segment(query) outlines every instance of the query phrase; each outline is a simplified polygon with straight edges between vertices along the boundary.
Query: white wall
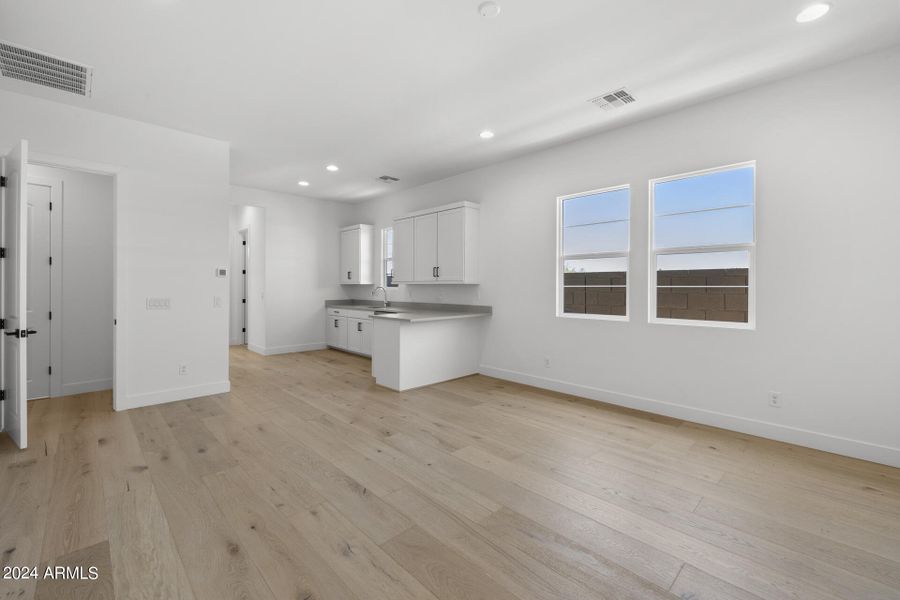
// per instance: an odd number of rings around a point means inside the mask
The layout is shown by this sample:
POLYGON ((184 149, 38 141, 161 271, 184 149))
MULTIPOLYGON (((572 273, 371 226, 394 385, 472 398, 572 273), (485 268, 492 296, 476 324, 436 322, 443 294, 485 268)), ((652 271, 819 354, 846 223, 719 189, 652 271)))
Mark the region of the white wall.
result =
POLYGON ((115 345, 116 407, 121 409, 227 391, 228 385, 227 279, 215 277, 215 267, 228 264, 228 209, 229 147, 227 143, 18 94, 0 91, 0 148, 9 148, 20 138, 28 139, 33 157, 51 163, 115 173, 116 198, 115 227, 116 319, 115 345), (172 310, 146 310, 146 297, 171 297, 172 310), (213 307, 216 295, 224 299, 220 308, 213 307), (179 364, 187 365, 187 374, 179 375, 179 364))
MULTIPOLYGON (((264 268, 265 338, 261 343, 252 343, 251 349, 264 354, 273 354, 323 348, 325 344, 324 299, 347 297, 346 286, 338 285, 339 255, 339 227, 351 224, 353 205, 324 201, 232 185, 230 202, 235 206, 264 208, 264 268)), ((258 254, 251 230, 251 258, 258 254)))
POLYGON ((114 180, 108 176, 36 165, 29 165, 28 177, 43 177, 62 181, 61 201, 54 208, 61 216, 61 256, 54 256, 53 268, 60 271, 61 289, 57 297, 62 302, 55 307, 51 327, 55 330, 53 338, 60 346, 54 350, 54 375, 58 374, 60 387, 56 394, 68 395, 111 388, 113 375, 113 290, 114 180))
MULTIPOLYGON (((357 220, 384 227, 391 218, 412 210, 462 200, 481 202, 480 287, 401 286, 391 297, 491 304, 494 308, 482 360, 485 373, 607 401, 900 466, 900 406, 896 376, 900 317, 899 236, 900 200, 896 179, 900 142, 900 49, 894 49, 731 96, 576 142, 358 205, 357 220), (753 159, 758 160, 758 326, 756 331, 647 324, 648 238, 648 179, 753 159), (556 196, 625 183, 632 184, 631 322, 571 320, 554 317, 556 196), (767 407, 768 390, 782 391, 784 408, 767 407)), ((368 298, 370 287, 352 292, 358 298, 368 298)))
POLYGON ((266 232, 265 225, 266 209, 260 207, 231 205, 229 224, 232 261, 230 310, 231 314, 231 344, 243 344, 243 335, 241 328, 243 306, 239 303, 242 296, 242 278, 239 265, 243 262, 240 230, 246 230, 248 245, 247 334, 247 346, 257 352, 266 347, 266 316, 265 293, 266 286, 265 265, 266 232))

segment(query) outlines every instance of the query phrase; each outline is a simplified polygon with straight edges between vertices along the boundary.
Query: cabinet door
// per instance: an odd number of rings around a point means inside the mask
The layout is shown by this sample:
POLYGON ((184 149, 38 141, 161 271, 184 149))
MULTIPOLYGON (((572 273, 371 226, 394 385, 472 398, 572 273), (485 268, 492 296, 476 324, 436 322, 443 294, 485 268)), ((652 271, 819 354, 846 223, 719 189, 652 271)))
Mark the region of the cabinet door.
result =
POLYGON ((465 276, 465 217, 462 207, 437 213, 437 269, 438 281, 463 281, 465 276))
POLYGON ((328 346, 345 349, 348 347, 347 322, 347 317, 340 317, 328 316, 326 322, 326 342, 328 346))
POLYGON ((372 353, 371 346, 372 348, 372 335, 373 323, 371 319, 360 320, 358 335, 358 340, 359 352, 370 357, 372 353))
POLYGON ((436 277, 438 236, 437 231, 437 214, 429 214, 415 217, 415 241, 414 264, 415 281, 419 282, 426 281, 434 281, 436 277))
POLYGON ((410 218, 394 221, 393 230, 393 254, 394 282, 409 282, 414 281, 414 219, 410 218))
POLYGON ((347 335, 348 339, 347 348, 348 349, 354 352, 361 352, 361 341, 360 337, 362 320, 353 318, 347 318, 347 335))
POLYGON ((343 284, 352 284, 359 283, 360 272, 360 230, 341 231, 341 252, 340 260, 341 270, 339 283, 343 284))

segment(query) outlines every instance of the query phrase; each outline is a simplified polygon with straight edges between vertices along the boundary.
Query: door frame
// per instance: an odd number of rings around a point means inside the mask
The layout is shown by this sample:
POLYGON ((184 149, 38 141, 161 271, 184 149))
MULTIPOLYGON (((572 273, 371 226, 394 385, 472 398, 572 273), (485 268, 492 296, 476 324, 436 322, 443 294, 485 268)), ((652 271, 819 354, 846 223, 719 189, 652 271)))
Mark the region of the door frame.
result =
POLYGON ((127 304, 125 300, 126 288, 127 258, 124 252, 120 252, 120 242, 125 239, 123 222, 120 212, 120 175, 121 168, 108 164, 40 153, 30 152, 28 164, 47 166, 103 175, 112 177, 113 187, 113 315, 114 322, 113 333, 113 355, 114 359, 112 396, 114 410, 121 410, 120 403, 126 398, 127 336, 127 304))

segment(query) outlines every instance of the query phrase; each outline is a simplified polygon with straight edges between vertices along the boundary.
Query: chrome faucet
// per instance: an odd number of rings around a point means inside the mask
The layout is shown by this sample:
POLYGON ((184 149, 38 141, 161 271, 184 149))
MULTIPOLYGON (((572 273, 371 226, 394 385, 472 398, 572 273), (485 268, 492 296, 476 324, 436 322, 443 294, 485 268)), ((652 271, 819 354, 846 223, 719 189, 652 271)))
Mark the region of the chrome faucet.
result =
POLYGON ((382 286, 378 286, 371 293, 373 296, 376 295, 377 291, 380 290, 382 291, 384 296, 383 303, 383 307, 386 308, 390 305, 387 299, 387 294, 386 289, 382 286))

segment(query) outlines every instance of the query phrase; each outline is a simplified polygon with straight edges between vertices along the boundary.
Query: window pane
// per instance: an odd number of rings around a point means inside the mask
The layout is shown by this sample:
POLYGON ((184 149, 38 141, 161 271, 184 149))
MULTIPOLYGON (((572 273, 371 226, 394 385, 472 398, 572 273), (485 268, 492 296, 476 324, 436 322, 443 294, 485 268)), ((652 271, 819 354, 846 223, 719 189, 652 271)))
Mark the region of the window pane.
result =
POLYGON ((727 322, 748 322, 749 251, 730 252, 665 255, 657 256, 657 318, 665 318, 727 322))
POLYGON ((692 211, 754 203, 754 168, 750 166, 690 177, 654 184, 654 195, 655 215, 692 211))
POLYGON ((753 243, 753 207, 742 207, 666 216, 655 217, 654 232, 654 244, 656 248, 688 247, 726 244, 753 243))
POLYGON ((629 221, 620 222, 577 226, 563 228, 563 249, 564 255, 585 254, 614 251, 627 251, 629 240, 629 221))
POLYGON ((629 188, 610 191, 587 195, 568 199, 563 202, 563 225, 567 227, 595 223, 629 219, 629 188))
POLYGON ((564 262, 563 313, 572 313, 615 315, 626 316, 626 288, 628 263, 625 257, 568 261, 564 262))
POLYGON ((398 287, 398 285, 393 283, 393 261, 389 259, 385 261, 385 282, 387 287, 398 287))
POLYGON ((703 269, 749 269, 749 261, 750 253, 746 250, 739 250, 735 251, 689 253, 681 254, 669 254, 657 256, 657 271, 703 269))

